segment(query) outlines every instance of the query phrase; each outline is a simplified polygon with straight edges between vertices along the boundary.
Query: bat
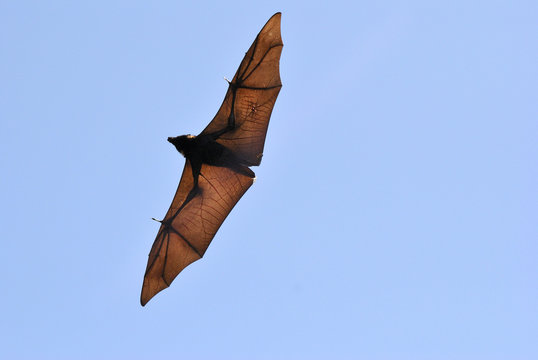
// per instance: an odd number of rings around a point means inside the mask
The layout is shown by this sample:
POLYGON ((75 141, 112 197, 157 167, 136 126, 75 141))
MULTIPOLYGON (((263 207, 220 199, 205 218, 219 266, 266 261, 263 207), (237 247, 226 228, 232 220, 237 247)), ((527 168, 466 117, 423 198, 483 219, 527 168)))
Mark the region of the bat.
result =
POLYGON ((179 184, 171 205, 163 220, 158 220, 161 224, 150 252, 144 277, 140 301, 143 306, 158 293, 169 286, 179 273, 190 264, 202 258, 218 229, 238 201, 254 182, 256 174, 248 167, 260 165, 269 121, 276 99, 282 86, 279 71, 279 62, 283 46, 280 31, 281 13, 276 13, 268 21, 257 36, 241 62, 232 80, 228 82, 228 87, 223 103, 213 119, 198 136, 186 135, 167 138, 185 158, 185 164, 179 184))

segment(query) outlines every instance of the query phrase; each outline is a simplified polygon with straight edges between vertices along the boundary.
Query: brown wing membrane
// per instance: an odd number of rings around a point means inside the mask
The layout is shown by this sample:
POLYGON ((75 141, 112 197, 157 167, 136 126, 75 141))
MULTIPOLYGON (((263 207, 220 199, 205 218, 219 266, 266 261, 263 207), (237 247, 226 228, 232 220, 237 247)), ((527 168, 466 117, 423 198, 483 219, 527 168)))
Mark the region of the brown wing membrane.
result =
POLYGON ((238 201, 254 182, 254 174, 247 166, 260 165, 269 119, 281 86, 279 62, 283 45, 280 33, 280 23, 281 13, 276 13, 264 26, 247 52, 230 84, 223 102, 215 117, 198 137, 188 136, 181 136, 168 139, 187 159, 179 185, 171 205, 161 225, 149 255, 141 296, 141 304, 145 305, 156 294, 169 286, 178 274, 186 267, 203 256, 218 229, 238 201))
POLYGON ((145 305, 153 296, 170 285, 176 276, 187 266, 203 256, 215 234, 227 216, 238 201, 252 184, 254 179, 236 172, 228 168, 203 165, 200 172, 198 189, 194 195, 189 195, 193 186, 193 178, 190 162, 186 161, 182 177, 175 196, 158 232, 156 239, 150 252, 141 295, 141 304, 145 305), (188 196, 193 196, 190 201, 186 202, 188 196))
POLYGON ((201 134, 213 134, 218 133, 229 125, 233 125, 233 130, 229 131, 218 137, 217 141, 231 150, 248 165, 260 165, 268 124, 273 107, 281 87, 281 83, 279 71, 279 61, 283 45, 280 32, 281 13, 276 13, 266 24, 262 29, 247 52, 230 84, 224 100, 219 110, 214 118, 201 134))

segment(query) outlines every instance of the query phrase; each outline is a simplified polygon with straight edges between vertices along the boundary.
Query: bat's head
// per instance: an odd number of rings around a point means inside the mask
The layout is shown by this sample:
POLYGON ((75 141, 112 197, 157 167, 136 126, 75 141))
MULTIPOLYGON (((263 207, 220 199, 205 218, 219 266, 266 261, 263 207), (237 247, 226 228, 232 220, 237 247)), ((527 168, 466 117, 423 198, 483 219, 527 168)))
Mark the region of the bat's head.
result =
POLYGON ((168 137, 167 141, 174 145, 179 152, 184 156, 187 157, 190 152, 190 151, 193 146, 193 141, 196 137, 192 135, 181 135, 183 136, 172 137, 168 137))

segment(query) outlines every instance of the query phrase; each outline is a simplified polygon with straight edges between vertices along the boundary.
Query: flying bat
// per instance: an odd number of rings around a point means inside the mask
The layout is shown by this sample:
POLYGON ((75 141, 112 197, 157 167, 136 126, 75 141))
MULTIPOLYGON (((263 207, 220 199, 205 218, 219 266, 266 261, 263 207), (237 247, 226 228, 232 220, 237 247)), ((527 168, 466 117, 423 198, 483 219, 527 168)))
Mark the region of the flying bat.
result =
POLYGON ((281 13, 276 13, 266 23, 245 55, 233 79, 228 82, 228 87, 223 103, 214 118, 198 136, 184 135, 167 138, 186 159, 181 179, 171 205, 164 218, 150 252, 140 298, 142 307, 158 293, 169 286, 178 274, 191 263, 202 258, 218 229, 238 201, 254 182, 256 174, 248 167, 260 165, 269 121, 275 101, 282 86, 279 71, 279 61, 283 46, 280 31, 281 13))

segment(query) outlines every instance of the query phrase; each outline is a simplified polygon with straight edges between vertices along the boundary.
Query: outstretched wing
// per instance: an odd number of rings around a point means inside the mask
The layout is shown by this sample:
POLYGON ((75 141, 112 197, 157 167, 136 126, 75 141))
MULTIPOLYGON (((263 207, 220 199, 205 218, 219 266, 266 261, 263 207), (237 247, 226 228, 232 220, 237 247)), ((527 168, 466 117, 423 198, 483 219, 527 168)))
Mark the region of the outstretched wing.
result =
POLYGON ((163 221, 149 255, 141 296, 141 304, 145 305, 153 296, 170 285, 176 276, 187 266, 203 256, 218 229, 237 202, 253 183, 255 179, 238 173, 228 168, 202 165, 198 182, 198 190, 192 193, 193 185, 193 176, 190 162, 187 159, 179 185, 171 205, 163 221), (186 201, 189 196, 190 200, 186 201))
POLYGON ((230 124, 232 129, 219 136, 217 141, 229 149, 249 166, 260 164, 269 120, 275 102, 282 85, 279 72, 279 61, 283 45, 280 30, 281 13, 276 13, 269 20, 259 33, 243 59, 233 79, 230 83, 223 103, 214 118, 201 134, 218 134, 230 124))

